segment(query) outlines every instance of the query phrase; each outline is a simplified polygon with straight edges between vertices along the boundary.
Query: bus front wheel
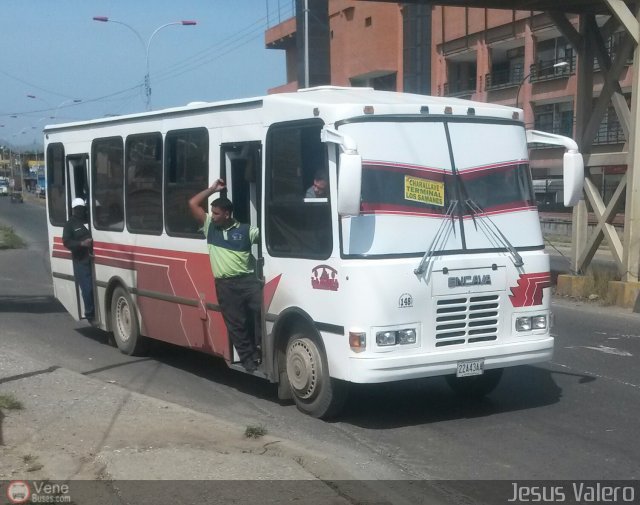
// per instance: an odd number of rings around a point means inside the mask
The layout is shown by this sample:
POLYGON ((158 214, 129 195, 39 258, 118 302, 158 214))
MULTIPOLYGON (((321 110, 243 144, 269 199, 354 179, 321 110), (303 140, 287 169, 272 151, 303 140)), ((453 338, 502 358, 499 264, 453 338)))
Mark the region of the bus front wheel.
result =
POLYGON ((481 398, 492 392, 498 385, 502 377, 503 369, 493 369, 485 371, 482 375, 464 377, 457 377, 454 375, 449 375, 445 377, 448 384, 454 392, 460 396, 468 399, 481 398))
POLYGON ((329 374, 326 356, 315 340, 303 334, 293 334, 288 342, 286 352, 286 373, 292 395, 298 409, 304 413, 316 418, 326 419, 336 416, 344 405, 347 394, 347 388, 345 383, 336 379, 332 379, 329 374))
POLYGON ((145 338, 140 335, 138 320, 135 307, 128 292, 122 287, 117 287, 113 293, 111 307, 111 326, 117 346, 122 353, 129 355, 138 355, 144 353, 146 345, 145 338))

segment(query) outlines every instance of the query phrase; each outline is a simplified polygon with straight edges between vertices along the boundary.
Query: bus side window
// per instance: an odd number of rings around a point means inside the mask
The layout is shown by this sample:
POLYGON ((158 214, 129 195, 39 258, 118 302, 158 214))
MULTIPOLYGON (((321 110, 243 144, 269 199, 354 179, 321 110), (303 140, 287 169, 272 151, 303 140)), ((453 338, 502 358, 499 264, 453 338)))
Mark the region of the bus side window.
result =
POLYGON ((320 140, 320 133, 323 123, 319 120, 280 123, 272 126, 267 137, 267 185, 265 194, 266 212, 266 243, 272 255, 279 256, 327 259, 333 250, 331 213, 328 196, 306 198, 307 191, 313 191, 313 180, 318 167, 327 167, 326 147, 320 140))
MULTIPOLYGON (((208 132, 206 128, 195 128, 191 129, 169 131, 165 138, 165 189, 164 207, 166 220, 165 224, 167 233, 171 236, 177 236, 193 238, 203 238, 198 223, 194 220, 188 207, 188 201, 193 195, 206 188, 209 174, 209 162, 208 158, 209 146, 208 132)), ((203 208, 208 213, 205 202, 203 208)))

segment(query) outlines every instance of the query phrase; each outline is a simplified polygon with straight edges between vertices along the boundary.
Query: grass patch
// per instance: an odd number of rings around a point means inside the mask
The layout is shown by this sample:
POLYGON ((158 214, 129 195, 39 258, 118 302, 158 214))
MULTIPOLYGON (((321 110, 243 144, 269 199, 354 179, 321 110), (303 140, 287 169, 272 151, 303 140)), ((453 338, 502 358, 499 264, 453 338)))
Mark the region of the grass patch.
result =
POLYGON ((39 470, 43 468, 42 464, 38 462, 38 457, 30 454, 22 456, 23 462, 27 467, 25 471, 30 472, 39 470))
POLYGON ((252 438, 256 439, 261 437, 267 434, 267 431, 265 427, 261 425, 259 426, 254 426, 250 425, 246 427, 244 434, 246 438, 252 438))
POLYGON ((612 305, 614 301, 609 289, 609 281, 619 281, 620 277, 616 270, 589 267, 585 275, 585 281, 582 289, 577 297, 593 301, 598 301, 607 305, 612 305))
POLYGON ((4 226, 0 226, 0 250, 5 249, 13 249, 24 248, 27 244, 17 235, 12 227, 4 226))
POLYGON ((22 404, 14 395, 10 394, 0 394, 0 409, 15 410, 19 410, 23 408, 22 404))

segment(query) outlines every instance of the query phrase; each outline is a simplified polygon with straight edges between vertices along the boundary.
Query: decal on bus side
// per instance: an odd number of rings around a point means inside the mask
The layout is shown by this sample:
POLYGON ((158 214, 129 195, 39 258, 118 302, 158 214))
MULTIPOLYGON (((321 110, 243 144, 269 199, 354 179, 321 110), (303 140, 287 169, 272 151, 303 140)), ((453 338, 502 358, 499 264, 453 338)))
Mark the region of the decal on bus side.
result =
POLYGON ((517 286, 511 287, 511 294, 509 297, 514 308, 515 307, 542 305, 543 289, 551 286, 551 278, 549 272, 540 272, 542 273, 520 274, 517 282, 517 286))
POLYGON ((327 265, 318 265, 312 269, 311 283, 313 289, 337 291, 339 287, 338 274, 335 269, 327 265))

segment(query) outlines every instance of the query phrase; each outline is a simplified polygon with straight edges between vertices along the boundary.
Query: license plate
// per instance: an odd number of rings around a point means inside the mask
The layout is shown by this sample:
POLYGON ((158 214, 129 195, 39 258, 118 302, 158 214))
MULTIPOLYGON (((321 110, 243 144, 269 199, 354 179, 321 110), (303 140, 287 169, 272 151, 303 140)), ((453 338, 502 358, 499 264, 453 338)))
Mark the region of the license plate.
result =
POLYGON ((478 375, 482 375, 484 371, 484 359, 479 359, 475 360, 462 361, 457 363, 456 377, 462 377, 478 375))

